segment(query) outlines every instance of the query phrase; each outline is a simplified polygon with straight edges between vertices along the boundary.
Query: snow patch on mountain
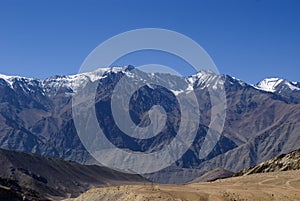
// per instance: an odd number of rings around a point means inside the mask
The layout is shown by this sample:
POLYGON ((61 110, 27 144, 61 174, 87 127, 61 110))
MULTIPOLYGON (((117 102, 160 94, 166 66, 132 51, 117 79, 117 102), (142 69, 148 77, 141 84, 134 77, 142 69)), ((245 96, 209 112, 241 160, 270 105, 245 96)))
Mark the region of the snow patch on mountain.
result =
POLYGON ((171 91, 175 96, 179 96, 178 95, 184 92, 184 90, 171 90, 171 91))
POLYGON ((292 90, 300 90, 299 86, 298 88, 297 85, 299 83, 293 84, 295 83, 286 82, 287 86, 292 90))

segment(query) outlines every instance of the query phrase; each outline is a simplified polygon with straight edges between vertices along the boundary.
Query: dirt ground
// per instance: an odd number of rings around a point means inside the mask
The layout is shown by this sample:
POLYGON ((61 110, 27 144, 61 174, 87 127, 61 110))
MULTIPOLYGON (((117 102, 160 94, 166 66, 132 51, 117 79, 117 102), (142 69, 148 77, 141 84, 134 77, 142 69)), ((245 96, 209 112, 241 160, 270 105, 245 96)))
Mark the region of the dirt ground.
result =
POLYGON ((230 178, 207 183, 199 183, 183 185, 142 185, 124 186, 92 189, 83 194, 79 197, 75 199, 68 199, 74 201, 291 201, 300 201, 300 170, 293 171, 257 174, 239 177, 230 178))

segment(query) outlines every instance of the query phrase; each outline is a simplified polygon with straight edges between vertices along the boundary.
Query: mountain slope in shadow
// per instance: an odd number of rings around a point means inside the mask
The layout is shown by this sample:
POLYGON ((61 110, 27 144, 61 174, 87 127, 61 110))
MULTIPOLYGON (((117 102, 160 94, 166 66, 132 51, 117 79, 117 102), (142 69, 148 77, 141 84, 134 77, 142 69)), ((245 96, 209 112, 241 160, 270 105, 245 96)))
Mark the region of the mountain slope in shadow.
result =
POLYGON ((41 200, 45 201, 49 199, 46 199, 39 193, 31 189, 28 189, 19 185, 18 182, 10 179, 4 178, 0 178, 0 201, 43 201, 41 200))
MULTIPOLYGON (((77 196, 81 193, 93 187, 115 186, 116 185, 130 184, 143 183, 147 182, 142 176, 137 175, 122 173, 108 168, 95 165, 82 165, 75 162, 70 162, 59 159, 48 158, 35 155, 11 151, 0 149, 0 177, 9 179, 10 181, 15 182, 15 186, 19 186, 23 189, 27 189, 38 192, 40 194, 45 198, 57 199, 77 196)), ((11 187, 3 184, 2 184, 4 191, 11 187)))

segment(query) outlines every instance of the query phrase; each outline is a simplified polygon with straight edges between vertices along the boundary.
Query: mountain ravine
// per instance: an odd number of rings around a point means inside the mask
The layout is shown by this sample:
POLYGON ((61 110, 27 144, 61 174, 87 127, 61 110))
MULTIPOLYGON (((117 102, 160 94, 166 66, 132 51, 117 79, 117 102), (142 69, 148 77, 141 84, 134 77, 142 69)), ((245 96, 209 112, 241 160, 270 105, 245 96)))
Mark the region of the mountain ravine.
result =
POLYGON ((72 116, 72 98, 78 87, 87 86, 92 83, 98 82, 97 92, 95 96, 95 106, 99 125, 106 128, 106 136, 114 145, 120 148, 128 148, 134 151, 151 152, 159 150, 173 139, 180 123, 180 114, 176 97, 191 90, 195 92, 199 106, 199 126, 196 137, 188 151, 170 167, 146 176, 157 182, 166 183, 181 183, 190 181, 206 172, 220 167, 233 172, 237 172, 245 168, 259 164, 280 154, 286 153, 300 148, 300 84, 277 78, 266 79, 255 85, 250 85, 242 81, 227 75, 219 75, 209 72, 201 71, 187 78, 180 78, 176 76, 162 73, 148 74, 141 72, 134 75, 138 78, 152 80, 158 79, 168 83, 174 83, 179 86, 175 92, 158 86, 146 85, 139 89, 131 98, 129 107, 132 119, 136 124, 147 125, 149 119, 145 112, 155 104, 160 104, 167 112, 168 119, 166 129, 160 134, 148 140, 134 139, 122 133, 115 123, 110 110, 110 103, 113 90, 118 82, 123 76, 132 77, 132 66, 101 69, 91 72, 68 76, 56 76, 41 80, 37 79, 0 75, 0 147, 6 149, 33 153, 44 156, 60 158, 74 161, 84 164, 93 164, 98 163, 89 154, 82 144, 77 134, 72 116), (208 89, 217 90, 220 85, 224 86, 226 94, 226 114, 225 125, 220 139, 209 155, 203 159, 199 159, 198 155, 206 135, 211 118, 211 101, 208 89))

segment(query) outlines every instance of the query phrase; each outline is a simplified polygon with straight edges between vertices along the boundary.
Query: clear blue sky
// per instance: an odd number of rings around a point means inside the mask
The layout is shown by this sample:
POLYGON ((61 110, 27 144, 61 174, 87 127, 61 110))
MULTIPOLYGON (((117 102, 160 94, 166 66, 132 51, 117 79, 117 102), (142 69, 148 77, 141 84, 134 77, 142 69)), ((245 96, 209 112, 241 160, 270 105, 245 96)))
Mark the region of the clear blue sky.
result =
POLYGON ((294 81, 300 81, 300 1, 296 0, 220 0, 190 1, 152 0, 134 1, 130 0, 122 1, 111 0, 101 1, 84 0, 80 1, 72 0, 0 0, 0 73, 5 74, 42 78, 58 74, 73 74, 77 73, 81 64, 86 56, 98 45, 105 40, 119 33, 133 29, 150 27, 170 29, 185 34, 200 44, 212 57, 221 73, 234 76, 251 83, 255 83, 265 77, 279 76, 294 81))

